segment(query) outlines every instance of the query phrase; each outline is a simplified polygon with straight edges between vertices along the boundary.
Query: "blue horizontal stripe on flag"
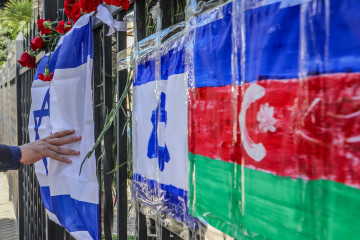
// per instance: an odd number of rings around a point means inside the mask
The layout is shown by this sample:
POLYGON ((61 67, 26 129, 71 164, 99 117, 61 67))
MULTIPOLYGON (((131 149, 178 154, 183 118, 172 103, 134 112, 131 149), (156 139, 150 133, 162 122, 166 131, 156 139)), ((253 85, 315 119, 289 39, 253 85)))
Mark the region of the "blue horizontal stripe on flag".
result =
POLYGON ((169 76, 176 74, 179 74, 184 73, 185 69, 184 58, 184 48, 180 49, 182 50, 177 50, 173 49, 171 50, 165 55, 161 57, 161 79, 163 80, 167 80, 169 76))
POLYGON ((100 205, 81 201, 74 199, 69 195, 65 195, 51 196, 49 187, 41 187, 40 190, 42 198, 43 203, 46 209, 55 214, 59 221, 62 226, 70 232, 84 231, 88 231, 92 238, 96 240, 99 239, 99 229, 95 228, 100 224, 94 224, 94 220, 99 222, 99 206, 100 205))
MULTIPOLYGON (((184 60, 184 48, 178 50, 172 49, 166 54, 161 57, 161 80, 167 80, 169 76, 176 74, 184 73, 185 69, 184 60)), ((139 86, 155 80, 155 60, 150 60, 139 64, 138 67, 137 77, 134 81, 134 86, 139 86)))
POLYGON ((71 33, 65 36, 62 44, 61 50, 58 55, 56 65, 56 69, 75 68, 87 62, 88 55, 93 59, 93 46, 92 25, 90 20, 88 24, 80 28, 73 29, 71 33))
MULTIPOLYGON (((360 72, 360 20, 360 3, 356 1, 350 1, 330 0, 330 18, 328 48, 326 53, 326 17, 325 4, 319 5, 313 10, 307 10, 306 21, 304 25, 305 49, 300 49, 300 5, 279 9, 280 2, 258 8, 245 11, 245 30, 246 34, 245 43, 245 82, 251 82, 266 79, 283 79, 298 78, 300 69, 299 68, 300 51, 304 50, 307 55, 304 61, 308 75, 314 75, 324 73, 349 72, 360 72), (311 12, 316 10, 316 14, 311 12)), ((223 18, 197 28, 196 31, 194 53, 195 77, 195 87, 219 86, 230 85, 232 80, 231 76, 232 26, 231 9, 232 3, 222 7, 223 18)), ((240 60, 238 64, 240 70, 240 60)))
POLYGON ((155 80, 155 60, 150 60, 152 61, 146 61, 138 65, 137 77, 136 79, 134 78, 133 86, 139 86, 155 80))
MULTIPOLYGON (((231 10, 232 4, 228 4, 222 8, 223 18, 205 25, 196 28, 194 54, 194 61, 195 83, 195 87, 230 85, 232 80, 231 63, 232 41, 231 37, 232 29, 232 21, 231 10)), ((202 21, 201 16, 198 21, 202 21)))
POLYGON ((154 180, 149 179, 144 177, 139 174, 134 174, 132 187, 133 197, 143 203, 149 206, 156 207, 160 207, 154 204, 155 201, 157 205, 161 201, 161 206, 160 211, 165 212, 167 216, 174 218, 185 223, 190 227, 197 228, 198 224, 194 217, 188 214, 188 209, 187 205, 188 193, 184 190, 171 185, 161 184, 154 180))
POLYGON ((279 9, 280 3, 275 4, 246 11, 245 15, 246 29, 246 37, 245 82, 250 82, 268 77, 279 79, 298 78, 299 66, 300 14, 300 5, 279 9))

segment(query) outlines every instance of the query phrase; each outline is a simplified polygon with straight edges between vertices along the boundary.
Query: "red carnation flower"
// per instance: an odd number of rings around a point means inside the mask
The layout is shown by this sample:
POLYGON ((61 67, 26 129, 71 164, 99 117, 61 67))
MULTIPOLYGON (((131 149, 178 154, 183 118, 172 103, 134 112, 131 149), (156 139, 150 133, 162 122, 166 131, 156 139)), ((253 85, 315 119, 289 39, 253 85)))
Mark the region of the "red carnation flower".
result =
POLYGON ((39 36, 37 36, 33 38, 30 43, 31 43, 31 47, 35 52, 38 48, 40 50, 42 48, 43 44, 43 39, 39 36))
POLYGON ((62 20, 60 20, 58 24, 58 25, 55 30, 58 32, 63 34, 64 33, 68 32, 71 28, 71 21, 68 21, 66 25, 65 22, 62 20))
POLYGON ((68 19, 73 19, 72 11, 72 7, 76 0, 65 0, 64 5, 65 10, 65 14, 70 18, 68 19))
POLYGON ((43 23, 46 21, 43 19, 39 19, 37 22, 38 27, 39 29, 43 29, 44 28, 43 23))
POLYGON ((72 22, 70 21, 68 21, 66 25, 65 32, 65 33, 69 31, 70 30, 72 26, 72 22))
POLYGON ((44 74, 39 73, 41 74, 39 74, 39 79, 43 81, 52 81, 53 77, 53 74, 55 73, 50 73, 50 71, 48 65, 47 65, 45 69, 45 70, 44 74))
POLYGON ((81 16, 81 4, 79 0, 65 0, 64 4, 65 12, 65 13, 68 17, 70 19, 74 20, 75 23, 81 16))
POLYGON ((101 4, 102 0, 81 0, 81 9, 83 13, 89 13, 96 10, 99 4, 101 4))
POLYGON ((21 57, 18 61, 23 67, 35 68, 35 57, 32 57, 32 56, 27 53, 29 52, 24 52, 21 57))
POLYGON ((39 29, 43 35, 46 34, 50 34, 51 32, 51 24, 49 20, 47 21, 46 21, 43 19, 39 19, 37 23, 39 29))
POLYGON ((39 79, 46 82, 47 81, 52 81, 53 77, 53 73, 50 73, 50 75, 39 74, 39 79))
POLYGON ((126 10, 128 10, 129 6, 130 8, 130 4, 129 0, 104 0, 105 3, 109 5, 112 5, 124 8, 126 10))
POLYGON ((73 19, 75 23, 82 15, 81 12, 81 5, 80 1, 75 2, 72 6, 72 13, 71 11, 72 18, 70 19, 73 19))
POLYGON ((58 25, 55 30, 60 33, 65 33, 65 22, 62 20, 60 20, 58 24, 58 25))

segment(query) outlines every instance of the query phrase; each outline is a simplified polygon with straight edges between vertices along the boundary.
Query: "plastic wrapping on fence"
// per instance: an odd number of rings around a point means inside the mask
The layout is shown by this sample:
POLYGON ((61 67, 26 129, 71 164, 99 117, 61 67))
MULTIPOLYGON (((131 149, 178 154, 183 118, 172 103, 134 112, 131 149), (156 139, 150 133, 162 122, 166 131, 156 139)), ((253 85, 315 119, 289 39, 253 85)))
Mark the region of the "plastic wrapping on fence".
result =
POLYGON ((360 211, 360 83, 360 3, 356 1, 324 0, 302 0, 292 1, 278 0, 218 2, 198 3, 188 0, 187 21, 178 25, 185 27, 170 38, 166 37, 173 29, 162 30, 135 46, 133 106, 133 192, 135 199, 151 210, 147 211, 168 225, 181 223, 193 231, 192 237, 183 233, 182 237, 195 239, 196 235, 206 239, 234 238, 240 239, 355 239, 359 237, 360 211))

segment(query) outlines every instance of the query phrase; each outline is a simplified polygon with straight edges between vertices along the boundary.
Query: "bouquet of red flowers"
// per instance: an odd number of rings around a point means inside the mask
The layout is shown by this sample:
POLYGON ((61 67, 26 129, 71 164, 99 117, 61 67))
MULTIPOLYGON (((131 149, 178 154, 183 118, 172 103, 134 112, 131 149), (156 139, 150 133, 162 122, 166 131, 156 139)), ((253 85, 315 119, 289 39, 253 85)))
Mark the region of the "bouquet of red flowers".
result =
MULTIPOLYGON (((101 0, 65 0, 64 6, 65 8, 65 13, 70 20, 65 23, 65 21, 61 20, 58 22, 53 22, 48 20, 40 19, 38 20, 37 25, 41 33, 37 36, 32 39, 31 44, 31 48, 23 53, 20 60, 18 61, 22 66, 31 68, 35 68, 35 57, 40 51, 45 50, 50 53, 54 51, 57 44, 61 36, 68 32, 72 26, 72 20, 74 23, 83 15, 97 10, 98 5, 100 5, 103 1, 101 0)), ((130 4, 129 0, 103 0, 106 4, 122 7, 126 10, 129 8, 130 4)), ((44 73, 39 75, 39 79, 46 81, 51 81, 54 73, 50 73, 48 63, 46 69, 44 73)))
MULTIPOLYGON (((43 50, 46 50, 51 53, 54 49, 61 36, 70 30, 72 26, 71 20, 66 23, 62 20, 57 23, 49 21, 50 20, 45 21, 44 19, 39 19, 37 23, 38 29, 40 30, 40 34, 32 39, 30 43, 31 49, 24 52, 18 62, 24 67, 35 68, 35 58, 38 53, 43 50)), ((50 73, 48 65, 44 74, 39 78, 44 81, 51 81, 53 74, 54 73, 50 73)))
POLYGON ((65 0, 64 4, 65 10, 65 14, 71 19, 75 22, 84 14, 86 14, 96 10, 98 6, 99 5, 103 2, 104 2, 109 5, 115 5, 113 6, 123 7, 127 11, 130 5, 130 4, 129 0, 76 0, 65 0))

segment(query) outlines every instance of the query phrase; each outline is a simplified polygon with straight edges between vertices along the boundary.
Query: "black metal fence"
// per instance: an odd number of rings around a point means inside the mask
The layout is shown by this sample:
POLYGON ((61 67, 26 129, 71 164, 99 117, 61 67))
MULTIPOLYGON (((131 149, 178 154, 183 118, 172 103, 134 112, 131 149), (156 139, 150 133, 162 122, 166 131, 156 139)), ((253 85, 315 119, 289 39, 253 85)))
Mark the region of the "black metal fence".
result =
MULTIPOLYGON (((135 230, 134 234, 128 234, 128 181, 130 174, 127 162, 129 158, 128 138, 123 130, 127 122, 127 118, 122 111, 118 111, 116 123, 106 133, 102 142, 95 151, 96 159, 98 159, 97 171, 98 171, 100 191, 99 196, 99 209, 101 222, 99 239, 135 239, 134 235, 140 240, 155 239, 157 234, 159 239, 182 239, 161 225, 156 219, 150 219, 140 212, 139 202, 135 204, 136 213, 135 230), (116 195, 116 205, 113 204, 113 195, 116 195)), ((96 20, 93 27, 94 43, 93 101, 94 105, 95 138, 97 138, 102 130, 106 116, 113 107, 125 90, 128 79, 128 69, 117 69, 117 53, 127 49, 129 44, 127 40, 132 38, 136 41, 140 41, 152 33, 153 27, 149 17, 149 7, 156 1, 138 0, 132 4, 128 11, 117 8, 110 9, 115 19, 122 20, 125 16, 135 12, 134 20, 136 29, 130 29, 126 32, 118 32, 113 36, 106 36, 109 27, 96 20)), ((48 220, 40 195, 40 191, 33 166, 22 166, 18 178, 19 197, 18 206, 18 214, 20 239, 33 240, 46 239, 53 240, 74 239, 62 227, 48 220)), ((35 69, 23 69, 17 64, 16 76, 18 141, 19 145, 29 142, 28 123, 31 100, 31 85, 35 73, 35 69)), ((160 0, 160 5, 163 10, 162 27, 164 29, 184 19, 185 13, 174 15, 175 0, 160 0)), ((44 1, 44 18, 54 20, 64 19, 63 0, 56 1, 44 1)), ((38 11, 36 18, 29 23, 30 32, 24 41, 24 49, 30 47, 30 42, 37 32, 35 21, 41 16, 38 11)), ((131 96, 128 95, 122 106, 126 111, 130 111, 131 96)), ((184 6, 186 1, 182 0, 184 6)))

